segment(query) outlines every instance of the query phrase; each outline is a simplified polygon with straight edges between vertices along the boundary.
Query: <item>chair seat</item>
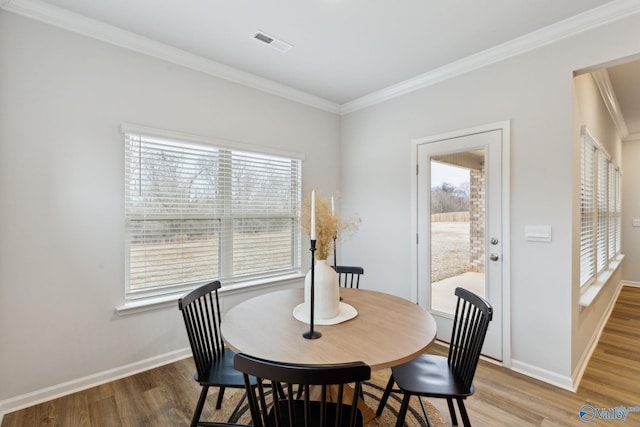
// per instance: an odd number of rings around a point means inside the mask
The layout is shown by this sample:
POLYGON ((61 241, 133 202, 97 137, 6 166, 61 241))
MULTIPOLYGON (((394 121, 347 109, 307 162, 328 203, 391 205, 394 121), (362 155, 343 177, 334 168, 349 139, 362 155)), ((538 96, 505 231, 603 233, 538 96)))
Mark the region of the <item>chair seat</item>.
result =
MULTIPOLYGON (((320 425, 321 402, 317 401, 310 401, 309 403, 312 416, 310 427, 324 427, 327 425, 334 425, 337 404, 333 403, 326 403, 326 421, 324 425, 320 425)), ((293 425, 298 426, 305 426, 304 418, 305 408, 304 410, 305 400, 294 400, 296 419, 293 425)), ((281 411, 283 425, 290 426, 288 411, 287 400, 279 400, 280 411, 281 411)), ((343 415, 339 427, 350 427, 349 419, 352 406, 345 404, 343 407, 343 415)), ((269 413, 267 426, 277 426, 276 422, 275 413, 272 407, 269 413)), ((363 427, 363 419, 361 411, 357 409, 356 422, 356 427, 363 427)))
POLYGON ((458 378, 449 366, 447 358, 441 356, 424 354, 409 362, 392 368, 393 376, 398 387, 405 392, 413 394, 439 398, 458 397, 464 398, 473 394, 474 390, 472 385, 469 390, 464 386, 463 382, 458 378))
MULTIPOLYGON (((198 372, 195 373, 194 378, 202 385, 212 385, 226 387, 244 387, 244 380, 242 372, 236 370, 233 365, 236 353, 226 348, 225 351, 221 354, 221 358, 215 363, 211 367, 206 378, 202 379, 198 378, 198 372)), ((250 383, 255 386, 256 383, 256 379, 250 376, 250 383)))

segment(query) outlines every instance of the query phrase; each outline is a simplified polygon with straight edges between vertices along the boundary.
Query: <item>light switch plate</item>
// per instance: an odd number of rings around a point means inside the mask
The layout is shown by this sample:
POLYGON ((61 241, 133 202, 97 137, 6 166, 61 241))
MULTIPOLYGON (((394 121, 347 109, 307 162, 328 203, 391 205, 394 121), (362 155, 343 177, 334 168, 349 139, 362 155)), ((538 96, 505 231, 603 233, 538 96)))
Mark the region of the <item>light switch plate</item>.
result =
POLYGON ((635 227, 640 227, 640 219, 633 219, 632 222, 632 226, 635 227))
POLYGON ((525 228, 525 240, 535 242, 551 242, 552 233, 551 232, 551 226, 545 225, 526 225, 525 228))

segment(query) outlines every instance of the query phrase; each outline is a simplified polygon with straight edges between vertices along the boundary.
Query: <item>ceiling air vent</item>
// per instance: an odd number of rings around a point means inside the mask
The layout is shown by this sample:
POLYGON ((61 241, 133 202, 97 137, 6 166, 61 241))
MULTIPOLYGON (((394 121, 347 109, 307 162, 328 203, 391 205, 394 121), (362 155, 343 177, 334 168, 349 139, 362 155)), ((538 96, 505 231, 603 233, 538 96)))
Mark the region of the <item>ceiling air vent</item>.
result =
POLYGON ((253 36, 254 39, 263 43, 281 52, 286 52, 293 47, 292 45, 276 38, 261 31, 257 31, 253 36))

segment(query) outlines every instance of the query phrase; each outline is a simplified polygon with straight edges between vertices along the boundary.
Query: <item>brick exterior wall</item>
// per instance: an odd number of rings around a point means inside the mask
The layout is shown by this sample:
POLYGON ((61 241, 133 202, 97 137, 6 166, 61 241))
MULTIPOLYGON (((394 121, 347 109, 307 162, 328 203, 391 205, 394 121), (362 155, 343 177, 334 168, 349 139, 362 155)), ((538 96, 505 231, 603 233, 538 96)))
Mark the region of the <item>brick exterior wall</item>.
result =
POLYGON ((484 267, 485 255, 484 251, 485 245, 485 237, 484 233, 485 227, 485 187, 486 178, 485 169, 478 170, 470 169, 470 257, 471 271, 478 272, 484 272, 484 267))

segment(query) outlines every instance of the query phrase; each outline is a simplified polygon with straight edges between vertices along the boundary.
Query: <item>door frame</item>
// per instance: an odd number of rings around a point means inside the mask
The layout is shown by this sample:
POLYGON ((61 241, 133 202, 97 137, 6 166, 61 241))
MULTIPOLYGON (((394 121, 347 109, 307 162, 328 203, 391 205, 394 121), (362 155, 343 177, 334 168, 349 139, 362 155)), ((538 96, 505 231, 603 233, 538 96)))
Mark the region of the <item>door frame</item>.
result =
POLYGON ((410 143, 411 155, 411 229, 413 238, 411 248, 411 299, 420 305, 421 296, 419 291, 418 274, 418 176, 417 172, 418 162, 418 146, 422 144, 484 132, 500 130, 502 135, 502 234, 503 238, 502 251, 502 305, 500 309, 502 313, 502 366, 511 367, 511 354, 510 277, 510 192, 510 120, 497 122, 414 139, 410 143))

